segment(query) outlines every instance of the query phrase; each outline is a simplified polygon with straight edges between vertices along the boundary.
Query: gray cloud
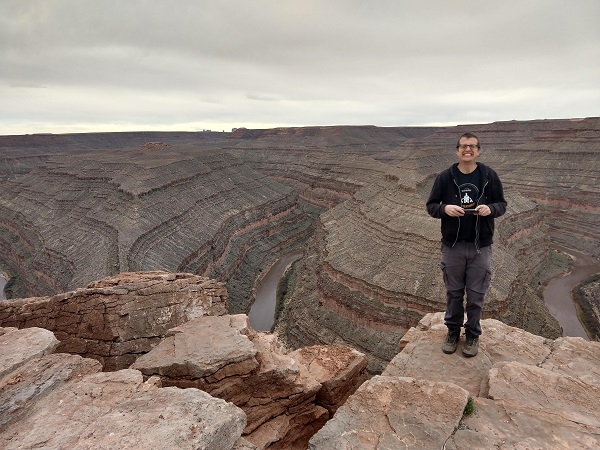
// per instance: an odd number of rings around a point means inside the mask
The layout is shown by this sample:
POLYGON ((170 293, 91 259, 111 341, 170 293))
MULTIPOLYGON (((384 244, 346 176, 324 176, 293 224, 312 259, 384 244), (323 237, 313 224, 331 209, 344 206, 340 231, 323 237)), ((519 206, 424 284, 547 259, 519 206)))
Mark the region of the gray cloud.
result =
POLYGON ((142 129, 228 129, 235 126, 264 127, 293 125, 372 124, 381 126, 444 123, 490 122, 496 120, 577 117, 597 115, 600 102, 600 3, 595 0, 540 0, 485 2, 472 0, 434 1, 282 0, 222 0, 217 2, 175 1, 0 0, 0 134, 47 132, 142 129))

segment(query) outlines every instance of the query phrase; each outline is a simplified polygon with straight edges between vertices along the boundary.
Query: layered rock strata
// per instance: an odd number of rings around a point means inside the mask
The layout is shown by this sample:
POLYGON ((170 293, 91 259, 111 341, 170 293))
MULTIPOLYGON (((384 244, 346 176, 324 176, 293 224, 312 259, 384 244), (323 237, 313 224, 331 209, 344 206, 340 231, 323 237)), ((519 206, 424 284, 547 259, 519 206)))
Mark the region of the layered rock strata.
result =
POLYGON ((296 193, 288 187, 268 179, 233 156, 205 149, 198 152, 170 146, 156 149, 113 149, 53 154, 24 174, 3 182, 0 198, 0 247, 3 251, 3 268, 15 279, 12 297, 52 294, 81 287, 95 279, 125 271, 158 270, 191 272, 224 281, 233 295, 232 311, 247 311, 252 301, 252 288, 260 269, 290 249, 298 248, 308 236, 311 219, 302 209, 296 193))
POLYGON ((132 366, 146 375, 159 377, 163 385, 184 388, 197 388, 238 405, 246 414, 248 422, 244 432, 245 438, 261 449, 305 449, 309 438, 324 424, 340 405, 366 378, 366 358, 357 351, 342 346, 312 347, 287 355, 274 335, 254 331, 249 327, 247 315, 201 317, 171 330, 162 342, 151 351, 138 359, 132 366))
POLYGON ((547 259, 549 241, 598 255, 598 163, 600 118, 581 119, 508 122, 439 128, 315 127, 262 130, 237 130, 234 134, 139 133, 46 136, 10 137, 0 139, 0 247, 8 261, 0 261, 3 271, 11 274, 12 297, 50 294, 86 285, 88 281, 125 270, 155 269, 191 272, 225 281, 230 294, 229 312, 247 312, 253 300, 253 288, 261 270, 270 266, 279 256, 306 245, 314 216, 327 209, 326 220, 314 226, 321 235, 305 247, 310 250, 307 272, 298 276, 308 284, 319 279, 325 292, 319 321, 301 319, 303 329, 289 331, 289 341, 301 345, 326 342, 348 343, 370 354, 380 370, 392 356, 391 349, 403 333, 438 302, 441 283, 434 256, 427 264, 419 262, 420 252, 437 252, 437 234, 422 206, 435 175, 455 161, 454 146, 461 132, 476 131, 483 144, 481 161, 492 165, 504 181, 511 209, 498 228, 495 253, 496 272, 489 315, 552 338, 561 331, 544 306, 537 281, 547 259), (398 282, 385 281, 392 271, 380 270, 397 256, 386 248, 405 245, 409 248, 396 253, 403 259, 415 258, 416 264, 399 264, 398 282), (320 257, 326 274, 313 273, 311 262, 320 257), (391 228, 375 217, 380 210, 394 224, 391 228), (394 310, 380 306, 383 297, 390 297, 394 310), (394 192, 391 197, 406 197, 406 202, 387 199, 383 192, 394 192), (327 251, 315 246, 328 241, 327 251), (384 327, 389 332, 382 338, 378 331, 384 327), (331 249, 335 261, 326 256, 331 249))
MULTIPOLYGON (((379 373, 395 354, 399 339, 410 327, 415 326, 426 313, 445 309, 445 293, 438 265, 440 254, 439 221, 428 217, 424 211, 424 199, 417 193, 399 185, 399 174, 391 172, 379 179, 371 179, 371 184, 358 191, 352 198, 321 215, 297 272, 293 293, 289 294, 278 330, 288 345, 298 347, 318 343, 322 344, 343 343, 358 349, 369 356, 372 373, 379 373)), ((534 332, 558 336, 561 328, 546 310, 538 295, 529 285, 534 272, 541 267, 548 251, 546 226, 536 204, 516 193, 508 192, 509 212, 497 222, 498 243, 494 248, 492 286, 487 296, 484 316, 499 318, 515 325, 524 326, 534 332), (532 272, 522 271, 527 266, 532 272)))
POLYGON ((408 139, 404 134, 410 135, 410 131, 403 128, 377 129, 373 127, 316 127, 267 130, 244 130, 235 132, 231 141, 236 145, 226 150, 271 179, 292 187, 303 201, 321 210, 328 209, 350 198, 356 192, 369 183, 372 178, 381 176, 388 171, 387 165, 377 160, 377 156, 401 142, 408 139))
POLYGON ((341 448, 377 449, 382 447, 426 449, 437 448, 470 449, 474 448, 595 449, 600 445, 599 403, 600 399, 600 343, 584 341, 580 338, 561 338, 551 341, 491 319, 483 320, 479 354, 473 358, 464 358, 459 351, 448 356, 439 350, 446 333, 442 313, 427 314, 417 327, 411 328, 402 339, 401 350, 380 376, 376 376, 360 387, 338 411, 334 417, 310 440, 310 450, 341 448))
POLYGON ((52 331, 59 341, 58 351, 95 359, 101 362, 105 370, 114 370, 126 368, 141 354, 146 353, 160 341, 170 329, 203 315, 222 315, 227 313, 227 292, 222 283, 192 274, 156 272, 124 273, 92 283, 88 287, 48 297, 27 298, 0 302, 0 326, 11 326, 20 328, 39 327, 52 331))

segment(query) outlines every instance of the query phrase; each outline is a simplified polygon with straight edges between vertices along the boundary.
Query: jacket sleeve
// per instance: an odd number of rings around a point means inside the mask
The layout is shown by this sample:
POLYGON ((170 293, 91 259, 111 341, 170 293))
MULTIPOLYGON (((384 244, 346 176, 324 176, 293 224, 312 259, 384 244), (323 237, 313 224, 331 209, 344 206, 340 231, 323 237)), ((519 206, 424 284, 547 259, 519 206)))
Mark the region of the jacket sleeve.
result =
POLYGON ((437 177, 434 183, 428 200, 427 199, 426 208, 429 215, 435 218, 442 218, 442 216, 445 216, 444 209, 444 205, 442 204, 443 192, 441 174, 437 176, 437 177))
POLYGON ((492 217, 499 217, 503 215, 506 211, 507 203, 504 197, 504 195, 502 183, 494 170, 491 174, 492 178, 491 195, 490 202, 487 207, 490 207, 492 217))

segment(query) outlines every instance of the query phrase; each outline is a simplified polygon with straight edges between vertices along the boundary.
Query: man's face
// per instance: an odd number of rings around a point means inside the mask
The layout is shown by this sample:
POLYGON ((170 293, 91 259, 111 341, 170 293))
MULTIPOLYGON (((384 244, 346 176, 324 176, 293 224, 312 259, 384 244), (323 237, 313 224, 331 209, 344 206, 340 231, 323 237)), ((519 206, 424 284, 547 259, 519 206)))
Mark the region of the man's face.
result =
POLYGON ((480 148, 478 146, 478 142, 476 138, 461 138, 459 142, 459 146, 457 149, 457 155, 460 162, 464 162, 466 163, 475 161, 478 156, 480 152, 480 148))

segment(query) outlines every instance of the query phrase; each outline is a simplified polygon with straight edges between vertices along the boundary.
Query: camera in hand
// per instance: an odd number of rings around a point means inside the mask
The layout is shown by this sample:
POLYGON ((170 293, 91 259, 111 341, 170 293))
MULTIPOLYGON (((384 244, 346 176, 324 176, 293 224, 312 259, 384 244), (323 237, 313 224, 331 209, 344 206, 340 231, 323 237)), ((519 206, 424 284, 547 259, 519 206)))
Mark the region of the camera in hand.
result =
POLYGON ((477 210, 475 209, 464 209, 464 213, 467 214, 477 214, 477 210))

